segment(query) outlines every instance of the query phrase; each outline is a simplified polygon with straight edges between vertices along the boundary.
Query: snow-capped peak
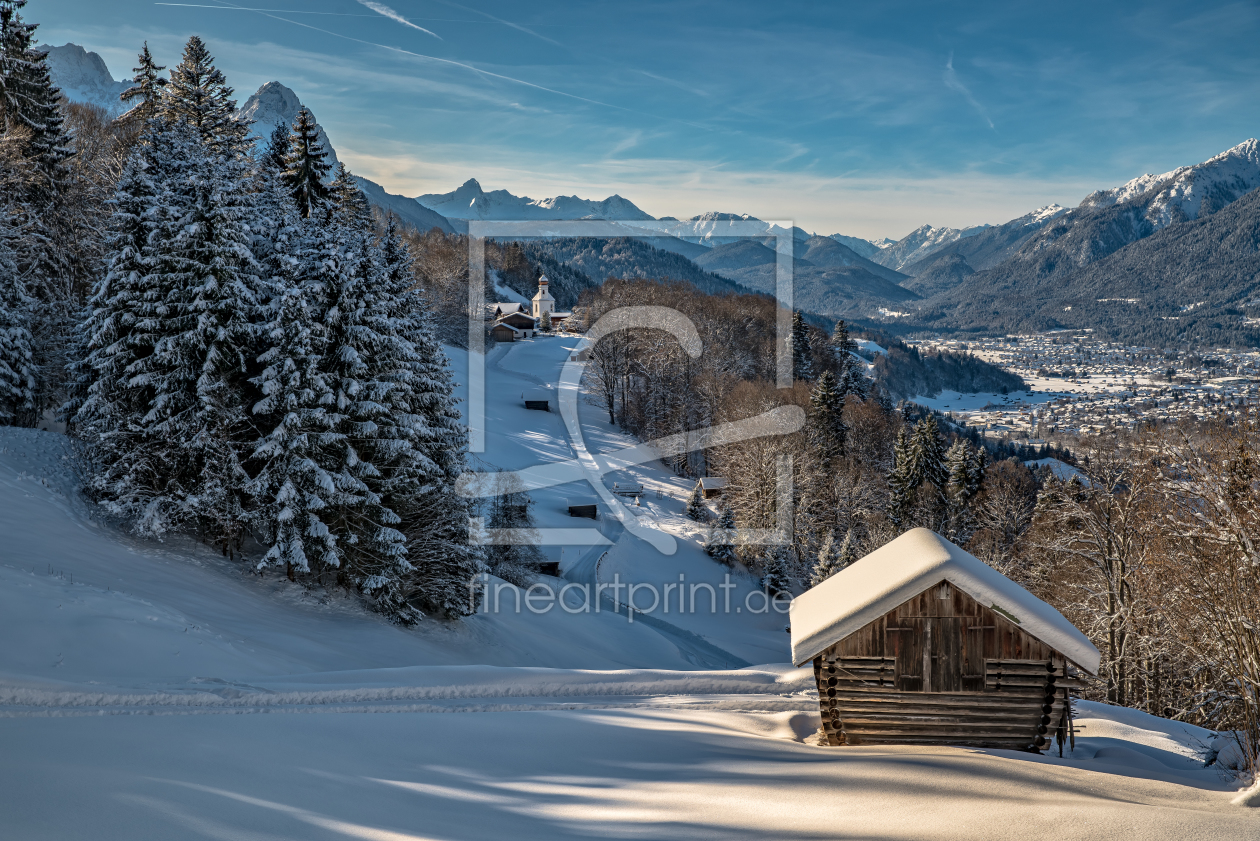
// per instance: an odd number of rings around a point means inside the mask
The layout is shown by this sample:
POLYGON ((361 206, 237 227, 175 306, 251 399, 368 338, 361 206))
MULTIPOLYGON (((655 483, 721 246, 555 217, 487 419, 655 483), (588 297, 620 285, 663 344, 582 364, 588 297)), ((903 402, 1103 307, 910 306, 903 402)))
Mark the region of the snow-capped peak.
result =
POLYGON ((124 110, 119 96, 132 85, 129 81, 115 81, 101 56, 73 43, 46 48, 47 62, 52 80, 70 101, 88 103, 100 106, 113 116, 124 110))
POLYGON ((1053 203, 1037 209, 1013 221, 1021 222, 1024 226, 1040 225, 1067 212, 1068 209, 1056 203, 1053 203))
POLYGON ((979 234, 991 225, 983 224, 960 229, 945 227, 938 228, 929 224, 925 224, 895 243, 885 247, 872 259, 884 266, 898 270, 932 254, 954 241, 979 234))
MULTIPOLYGON (((293 90, 277 81, 272 81, 261 86, 238 110, 235 115, 237 119, 252 121, 250 133, 265 142, 270 136, 275 126, 279 123, 290 127, 303 105, 293 90)), ((337 155, 322 126, 319 126, 319 139, 327 152, 329 161, 334 165, 338 162, 337 155)), ((313 110, 310 114, 315 117, 313 110)))
POLYGON ((1133 179, 1119 187, 1093 192, 1081 202, 1081 207, 1107 207, 1135 199, 1157 190, 1149 199, 1145 217, 1158 229, 1178 221, 1197 218, 1201 212, 1213 212, 1244 194, 1260 186, 1260 143, 1253 137, 1199 164, 1181 167, 1159 175, 1146 174, 1133 179))
POLYGON ((755 222, 762 221, 748 214, 738 214, 723 212, 710 211, 692 217, 686 221, 699 223, 728 221, 755 222))

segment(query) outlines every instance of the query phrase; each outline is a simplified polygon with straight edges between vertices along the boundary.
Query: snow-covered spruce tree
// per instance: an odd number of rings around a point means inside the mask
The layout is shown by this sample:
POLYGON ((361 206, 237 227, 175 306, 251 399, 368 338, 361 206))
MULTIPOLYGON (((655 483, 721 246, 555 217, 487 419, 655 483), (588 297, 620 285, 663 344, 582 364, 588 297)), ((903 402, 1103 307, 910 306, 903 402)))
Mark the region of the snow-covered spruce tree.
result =
POLYGON ((850 337, 847 326, 844 320, 838 320, 834 328, 829 343, 833 351, 839 359, 845 359, 858 348, 850 337))
POLYGON ((339 162, 333 171, 334 177, 330 185, 330 194, 342 223, 351 228, 365 228, 372 225, 371 205, 344 163, 339 162))
POLYGON ((815 375, 808 328, 800 311, 794 311, 793 316, 790 343, 792 366, 793 380, 812 381, 815 375))
POLYGON ((905 525, 913 500, 914 493, 923 478, 914 474, 910 450, 910 442, 906 432, 906 428, 903 424, 899 429, 894 449, 894 465, 887 478, 889 490, 889 499, 886 511, 890 521, 899 528, 905 525))
POLYGON ((857 559, 857 552, 856 541, 851 530, 846 533, 845 538, 840 547, 839 556, 838 567, 841 571, 849 566, 857 559))
POLYGON ((303 107, 295 119, 290 132, 288 150, 284 157, 284 172, 282 178, 302 218, 318 218, 325 215, 333 198, 332 192, 326 181, 331 167, 326 158, 326 153, 318 136, 318 127, 309 111, 303 107))
POLYGON ((761 586, 771 597, 790 596, 789 559, 790 547, 783 544, 778 544, 770 547, 765 556, 761 586))
POLYGON ((390 396, 397 437, 410 443, 409 457, 386 490, 391 504, 403 519, 408 561, 412 568, 405 582, 406 603, 449 616, 469 613, 468 583, 486 570, 481 552, 468 544, 469 501, 455 492, 455 484, 466 467, 467 433, 457 409, 449 363, 436 339, 430 307, 416 286, 411 258, 402 241, 396 220, 391 215, 380 241, 380 272, 375 286, 379 296, 372 310, 390 331, 397 351, 385 358, 393 360, 394 367, 383 375, 391 385, 390 396))
POLYGON ((686 515, 693 520, 702 522, 707 519, 708 513, 701 485, 698 481, 688 499, 686 510, 686 515))
POLYGON ((942 493, 948 478, 945 463, 945 452, 944 441, 934 415, 930 414, 916 423, 910 443, 911 473, 921 481, 926 481, 942 493))
POLYGON ((332 429, 332 391, 321 368, 322 332, 311 314, 301 288, 274 277, 278 288, 271 307, 272 317, 263 334, 268 347, 258 361, 267 366, 255 380, 264 397, 251 408, 265 434, 255 447, 250 459, 262 467, 247 487, 253 503, 246 519, 254 533, 269 549, 259 566, 282 565, 292 579, 295 572, 322 574, 341 565, 336 538, 323 519, 325 510, 346 502, 326 467, 342 436, 332 429))
POLYGON ((151 54, 146 41, 138 58, 138 66, 134 68, 133 85, 121 93, 120 100, 125 103, 130 103, 130 109, 123 115, 125 119, 145 122, 156 117, 167 82, 159 73, 167 68, 156 64, 151 54))
POLYGON ((733 566, 736 560, 735 545, 735 531, 736 527, 734 513, 730 507, 723 505, 716 520, 712 526, 704 547, 707 554, 716 561, 727 566, 733 566))
POLYGON ((73 153, 64 129, 64 119, 60 106, 61 93, 51 80, 45 52, 36 48, 35 31, 39 25, 23 22, 20 12, 28 0, 0 0, 0 116, 4 133, 10 135, 22 130, 22 155, 35 163, 43 178, 35 187, 40 193, 55 192, 64 175, 63 162, 73 153))
POLYGON ((26 294, 8 240, 6 228, 0 222, 0 424, 10 425, 34 412, 36 373, 33 357, 30 325, 32 301, 26 294))
POLYGON ((835 538, 834 530, 829 530, 823 541, 812 569, 809 583, 811 587, 817 586, 840 570, 840 543, 835 538))
POLYGON ((301 283, 318 306, 325 336, 324 364, 333 392, 332 425, 342 436, 329 471, 346 500, 326 519, 341 542, 340 582, 365 592, 381 611, 402 622, 417 621, 425 610, 457 615, 468 610, 468 581, 483 570, 480 555, 468 546, 468 508, 453 488, 462 469, 466 443, 452 395, 453 389, 445 358, 433 338, 424 303, 410 288, 413 274, 395 228, 380 248, 369 230, 354 231, 316 218, 304 222, 310 234, 301 283))
POLYGON ((268 139, 267 145, 260 156, 260 169, 278 175, 286 171, 285 158, 289 149, 289 142, 290 130, 289 126, 282 122, 275 125, 268 139))
POLYGON ((113 510, 132 519, 140 533, 155 534, 193 525, 228 549, 240 536, 247 476, 241 465, 250 436, 247 411, 252 387, 248 382, 259 296, 258 267, 249 249, 253 196, 248 189, 245 159, 215 155, 192 126, 178 124, 156 131, 142 149, 150 159, 142 175, 134 171, 127 185, 136 191, 119 226, 127 233, 116 242, 110 272, 94 296, 88 364, 96 375, 78 425, 94 434, 98 468, 91 489, 113 510), (133 244, 141 233, 148 233, 138 252, 133 244))
POLYGON ((14 422, 33 427, 44 411, 61 400, 69 347, 74 341, 73 317, 81 302, 82 280, 89 269, 79 263, 79 243, 91 239, 93 231, 74 230, 71 221, 78 211, 66 197, 71 172, 66 162, 73 153, 73 143, 66 132, 60 91, 52 82, 45 52, 37 46, 34 33, 38 25, 23 22, 20 12, 26 0, 0 0, 0 125, 8 164, 0 194, 0 211, 21 234, 12 240, 13 255, 30 301, 28 325, 36 384, 31 407, 19 413, 14 422))
POLYGON ((810 435, 819 462, 824 468, 828 468, 845 453, 848 429, 843 419, 844 397, 840 391, 834 374, 827 370, 818 380, 810 394, 810 435))
POLYGON ((849 355, 844 361, 843 373, 839 379, 839 389, 843 395, 852 395, 864 401, 868 398, 870 391, 870 383, 864 375, 861 361, 857 357, 849 355))
POLYGON ((958 544, 965 544, 970 538, 975 526, 970 507, 971 503, 979 489, 982 478, 983 466, 977 472, 977 466, 983 464, 983 447, 977 452, 970 447, 965 440, 959 438, 946 453, 947 483, 945 489, 946 514, 944 536, 958 544))
POLYGON ((194 35, 187 41, 181 63, 172 69, 160 106, 161 115, 168 122, 185 124, 195 130, 204 146, 220 155, 233 156, 244 153, 250 147, 249 122, 235 119, 236 103, 232 97, 233 91, 220 70, 214 66, 214 59, 201 39, 194 35))
MULTIPOLYGON (((107 270, 94 286, 82 330, 87 341, 84 358, 73 365, 71 399, 62 409, 73 431, 91 443, 95 457, 103 464, 120 462, 136 445, 131 436, 139 435, 138 419, 147 413, 151 397, 147 389, 131 381, 130 366, 152 353, 163 303, 151 286, 149 239, 156 226, 157 203, 155 181, 171 175, 161 167, 173 163, 170 157, 157 154, 153 141, 165 142, 156 123, 149 123, 147 135, 125 165, 116 190, 106 238, 109 260, 107 270)), ((140 467, 142 473, 159 465, 140 467)))

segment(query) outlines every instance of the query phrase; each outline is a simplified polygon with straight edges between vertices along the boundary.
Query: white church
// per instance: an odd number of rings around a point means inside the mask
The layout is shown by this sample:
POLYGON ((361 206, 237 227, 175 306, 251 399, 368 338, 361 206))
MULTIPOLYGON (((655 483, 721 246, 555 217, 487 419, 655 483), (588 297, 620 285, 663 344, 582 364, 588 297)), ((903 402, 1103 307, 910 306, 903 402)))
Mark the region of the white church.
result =
POLYGON ((541 328, 545 330, 552 329, 570 316, 571 312, 560 311, 556 310, 554 297, 548 291, 549 279, 543 274, 538 281, 538 289, 530 303, 528 312, 523 304, 502 302, 493 305, 493 317, 495 321, 492 334, 497 341, 514 341, 527 338, 533 338, 541 328))

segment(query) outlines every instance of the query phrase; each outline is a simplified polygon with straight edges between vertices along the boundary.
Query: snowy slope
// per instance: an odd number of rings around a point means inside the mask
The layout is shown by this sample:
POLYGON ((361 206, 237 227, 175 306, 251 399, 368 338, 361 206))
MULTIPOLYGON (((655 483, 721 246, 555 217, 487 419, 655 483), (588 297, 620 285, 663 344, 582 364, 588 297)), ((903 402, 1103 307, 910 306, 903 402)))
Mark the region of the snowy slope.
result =
POLYGON ((1137 198, 1157 188, 1158 192, 1147 201, 1146 217, 1157 230, 1175 222, 1196 219, 1206 207, 1212 212, 1260 186, 1260 141, 1249 139, 1200 164, 1182 167, 1160 175, 1142 175, 1118 187, 1093 193, 1082 200, 1081 207, 1107 207, 1137 198))
POLYGON ((118 96, 132 85, 129 81, 115 81, 100 55, 73 43, 61 45, 47 48, 47 61, 52 79, 70 101, 94 104, 103 108, 113 116, 125 110, 118 96))
POLYGON ((442 194, 425 194, 416 198, 417 202, 449 219, 506 220, 570 220, 586 218, 614 220, 650 220, 654 219, 632 203, 616 194, 601 201, 582 199, 576 196, 563 196, 535 200, 528 197, 518 197, 505 190, 484 191, 476 179, 470 179, 455 190, 442 194))
MULTIPOLYGON (((1197 758, 1214 734, 1128 710, 1082 703, 1076 752, 1068 758, 933 747, 829 748, 817 746, 818 712, 811 671, 787 666, 786 618, 774 613, 649 611, 629 617, 605 599, 598 613, 485 611, 458 623, 424 622, 418 629, 400 629, 340 598, 288 583, 282 576, 261 577, 191 541, 133 541, 99 518, 77 493, 69 441, 51 433, 0 427, 0 637, 0 807, 5 837, 157 839, 547 839, 592 837, 794 839, 836 837, 839 814, 846 837, 1006 839, 1013 824, 1029 837, 1183 839, 1253 838, 1260 827, 1260 811, 1229 806, 1235 785, 1197 758), (715 657, 777 665, 711 668, 715 657)), ((649 493, 631 515, 677 541, 673 555, 658 552, 606 515, 596 522, 568 518, 564 502, 582 483, 533 491, 542 528, 593 527, 613 546, 565 546, 561 564, 568 583, 721 581, 726 573, 698 550, 699 529, 681 513, 687 483, 648 463, 606 477, 644 483, 649 493)), ((473 465, 518 469, 572 458, 564 423, 555 413, 525 410, 518 395, 525 387, 555 382, 578 339, 562 335, 498 346, 486 360, 487 447, 473 465)), ((579 403, 584 444, 602 461, 632 441, 579 403)), ((734 576, 733 604, 747 605, 753 582, 734 576)), ((468 382, 466 353, 449 350, 458 380, 468 382)))
MULTIPOLYGON (((243 103, 236 113, 237 119, 252 121, 250 134, 265 143, 278 123, 290 127, 303 106, 294 91, 276 80, 263 85, 243 103)), ((331 163, 335 166, 338 161, 336 153, 323 127, 319 125, 318 134, 331 163)), ((315 117, 313 110, 310 114, 315 117)))
POLYGON ((574 706, 532 711, 507 709, 449 714, 406 713, 240 714, 95 715, 0 718, 0 801, 7 836, 29 840, 76 838, 170 841, 176 839, 235 841, 461 841, 608 838, 806 841, 827 838, 983 841, 1018 837, 1108 841, 1217 841, 1258 837, 1260 810, 1229 805, 1235 795, 1213 770, 1192 759, 1192 741, 1211 734, 1099 705, 1083 705, 1076 755, 1062 759, 1009 752, 925 747, 831 748, 812 745, 813 713, 574 706))

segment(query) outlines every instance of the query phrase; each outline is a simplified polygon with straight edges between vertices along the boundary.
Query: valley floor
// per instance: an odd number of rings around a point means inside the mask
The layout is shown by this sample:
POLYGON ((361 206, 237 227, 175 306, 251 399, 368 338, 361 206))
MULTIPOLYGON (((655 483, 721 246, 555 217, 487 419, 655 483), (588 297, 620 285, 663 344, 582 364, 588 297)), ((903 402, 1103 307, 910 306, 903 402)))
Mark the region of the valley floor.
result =
MULTIPOLYGON (((346 599, 291 584, 275 573, 262 577, 194 542, 139 542, 103 521, 78 494, 68 440, 51 433, 0 428, 0 714, 0 836, 18 839, 278 839, 851 838, 903 839, 1040 837, 1118 839, 1260 838, 1260 810, 1229 805, 1237 786, 1199 758, 1213 734, 1126 710, 1084 703, 1076 752, 1063 759, 999 751, 929 748, 823 748, 816 745, 817 703, 811 672, 787 665, 786 618, 775 614, 654 612, 631 623, 624 613, 481 612, 459 623, 428 622, 413 630, 390 625, 346 599)), ((618 474, 651 490, 633 512, 676 539, 674 554, 658 553, 606 516, 595 522, 567 517, 565 486, 535 492, 540 527, 596 527, 610 544, 551 549, 569 580, 720 581, 727 573, 700 550, 701 528, 681 515, 688 483, 645 465, 618 474)), ((487 370, 487 448, 477 465, 513 469, 573 458, 560 416, 520 406, 523 383, 556 382, 573 339, 549 337, 495 350, 487 370)), ((632 443, 585 405, 580 410, 584 438, 596 459, 632 443)), ((734 576, 736 604, 757 587, 750 576, 734 576)))

